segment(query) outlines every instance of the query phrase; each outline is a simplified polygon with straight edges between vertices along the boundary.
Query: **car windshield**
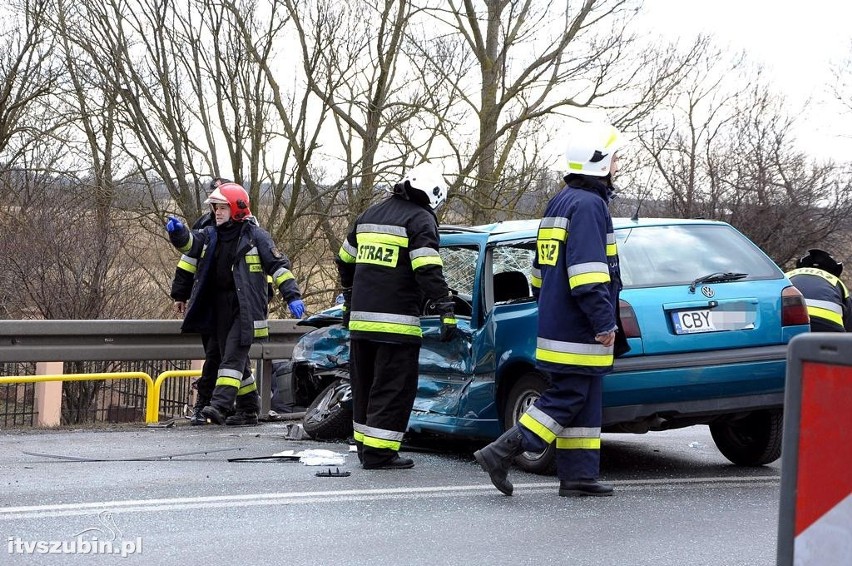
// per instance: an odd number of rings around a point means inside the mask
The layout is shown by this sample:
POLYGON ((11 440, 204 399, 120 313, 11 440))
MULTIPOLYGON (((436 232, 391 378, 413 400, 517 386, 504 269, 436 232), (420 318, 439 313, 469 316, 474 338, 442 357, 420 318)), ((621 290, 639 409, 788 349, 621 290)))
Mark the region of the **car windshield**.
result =
POLYGON ((616 230, 617 244, 624 287, 645 287, 669 285, 690 284, 697 279, 715 273, 737 273, 748 274, 743 280, 767 279, 780 277, 781 273, 778 267, 744 236, 728 225, 671 225, 667 226, 643 226, 616 230))

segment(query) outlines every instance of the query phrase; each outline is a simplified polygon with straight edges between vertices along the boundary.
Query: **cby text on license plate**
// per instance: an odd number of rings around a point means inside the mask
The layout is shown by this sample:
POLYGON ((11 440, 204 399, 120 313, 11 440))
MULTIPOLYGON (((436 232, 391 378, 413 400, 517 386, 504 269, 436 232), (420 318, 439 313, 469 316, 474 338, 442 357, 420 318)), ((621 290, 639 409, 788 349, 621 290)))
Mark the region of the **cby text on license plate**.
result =
POLYGON ((677 334, 684 334, 710 332, 714 332, 722 329, 716 327, 713 320, 712 310, 708 309, 702 309, 698 310, 688 310, 672 312, 671 314, 676 335, 677 334))

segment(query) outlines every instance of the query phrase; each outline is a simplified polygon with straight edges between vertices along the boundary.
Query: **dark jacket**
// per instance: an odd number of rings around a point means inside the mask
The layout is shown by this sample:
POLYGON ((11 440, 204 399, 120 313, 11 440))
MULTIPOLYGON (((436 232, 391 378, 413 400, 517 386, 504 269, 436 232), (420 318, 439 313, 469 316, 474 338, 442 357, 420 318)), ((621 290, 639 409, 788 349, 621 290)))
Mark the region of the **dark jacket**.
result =
MULTIPOLYGON (((240 329, 240 344, 249 345, 255 339, 268 338, 268 295, 267 276, 271 276, 274 284, 287 302, 300 298, 300 292, 290 268, 289 259, 275 247, 269 234, 252 222, 244 221, 235 249, 235 257, 232 271, 234 287, 239 305, 240 329)), ((192 273, 194 277, 187 310, 182 327, 183 332, 209 333, 214 331, 211 305, 204 303, 216 295, 209 292, 209 278, 214 275, 213 261, 217 239, 217 228, 209 226, 199 230, 190 231, 185 228, 169 234, 172 244, 184 254, 178 267, 192 273)))
POLYGON ((435 313, 443 316, 453 314, 448 287, 443 276, 436 217, 430 208, 395 195, 373 206, 359 216, 342 245, 336 260, 343 289, 351 288, 349 329, 352 337, 402 343, 421 343, 420 317, 423 301, 427 300, 442 305, 435 313))
POLYGON ((594 339, 596 335, 616 329, 618 298, 621 287, 619 264, 612 222, 607 206, 607 185, 602 180, 587 176, 572 175, 566 178, 568 185, 549 202, 539 226, 532 276, 533 291, 538 300, 538 336, 536 353, 537 365, 546 370, 590 374, 605 374, 612 370, 613 348, 603 346, 594 339))
POLYGON ((792 283, 804 296, 811 321, 811 330, 817 332, 852 332, 852 299, 847 288, 839 278, 821 269, 808 267, 796 269, 787 273, 792 283))

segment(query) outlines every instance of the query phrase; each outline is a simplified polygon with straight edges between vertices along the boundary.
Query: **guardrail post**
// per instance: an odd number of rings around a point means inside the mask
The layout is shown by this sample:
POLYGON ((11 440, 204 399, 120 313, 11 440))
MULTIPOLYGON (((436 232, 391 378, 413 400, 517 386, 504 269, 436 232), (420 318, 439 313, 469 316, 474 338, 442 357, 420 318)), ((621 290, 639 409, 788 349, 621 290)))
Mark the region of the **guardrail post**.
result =
POLYGON ((271 406, 272 376, 272 361, 260 358, 256 360, 256 375, 258 390, 260 401, 260 411, 259 416, 265 417, 269 413, 271 406))
MULTIPOLYGON (((53 381, 35 383, 35 398, 34 403, 37 414, 35 425, 41 427, 53 427, 61 425, 62 381, 53 381)), ((36 362, 36 375, 51 375, 63 373, 63 362, 36 362)))

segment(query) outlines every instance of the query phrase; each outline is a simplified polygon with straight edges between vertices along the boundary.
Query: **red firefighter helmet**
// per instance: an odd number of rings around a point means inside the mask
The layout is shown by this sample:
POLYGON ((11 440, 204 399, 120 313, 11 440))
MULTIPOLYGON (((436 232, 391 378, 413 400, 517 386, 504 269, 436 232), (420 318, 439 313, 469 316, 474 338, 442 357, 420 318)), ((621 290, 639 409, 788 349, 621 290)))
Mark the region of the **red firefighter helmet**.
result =
POLYGON ((217 187, 204 202, 206 204, 229 204, 231 213, 231 219, 238 222, 244 220, 249 216, 251 216, 249 195, 245 189, 237 183, 227 182, 217 187))

